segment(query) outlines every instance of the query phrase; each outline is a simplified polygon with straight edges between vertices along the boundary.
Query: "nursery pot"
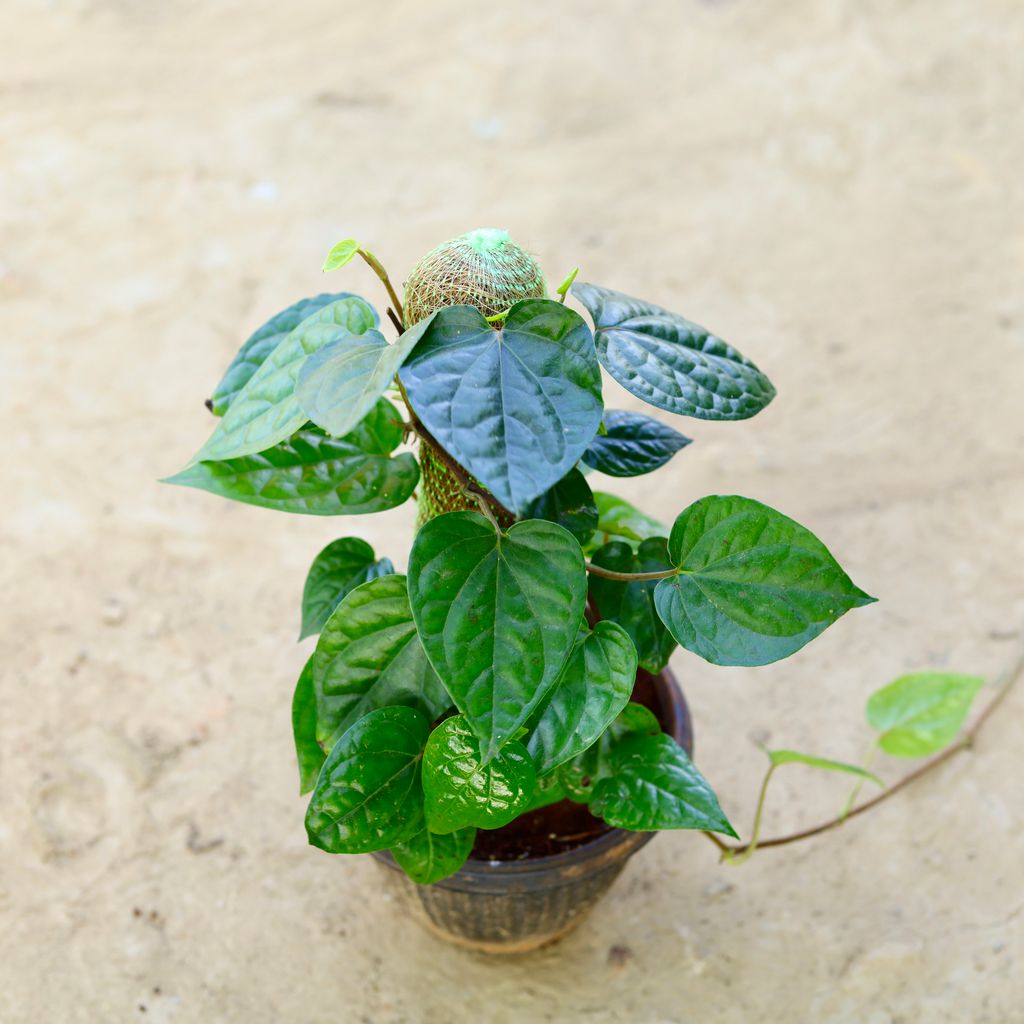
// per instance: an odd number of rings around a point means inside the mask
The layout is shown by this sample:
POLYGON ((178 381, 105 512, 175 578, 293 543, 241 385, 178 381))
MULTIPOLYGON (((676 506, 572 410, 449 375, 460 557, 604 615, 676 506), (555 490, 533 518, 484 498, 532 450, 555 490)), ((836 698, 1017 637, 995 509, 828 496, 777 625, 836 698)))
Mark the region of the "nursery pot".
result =
MULTIPOLYGON (((516 834, 522 840, 525 826, 532 826, 542 850, 546 839, 558 835, 556 822, 573 821, 573 835, 588 835, 583 840, 556 853, 499 860, 477 849, 457 873, 433 885, 421 886, 409 880, 386 850, 372 855, 382 867, 403 907, 434 933, 451 942, 475 950, 498 953, 526 952, 557 940, 577 926, 586 914, 609 889, 631 856, 654 837, 655 833, 612 829, 590 815, 584 807, 564 800, 486 834, 487 846, 499 849, 505 836, 511 844, 516 834)), ((668 669, 655 676, 639 671, 633 699, 648 706, 658 716, 664 730, 692 754, 691 722, 684 697, 673 674, 668 669)))

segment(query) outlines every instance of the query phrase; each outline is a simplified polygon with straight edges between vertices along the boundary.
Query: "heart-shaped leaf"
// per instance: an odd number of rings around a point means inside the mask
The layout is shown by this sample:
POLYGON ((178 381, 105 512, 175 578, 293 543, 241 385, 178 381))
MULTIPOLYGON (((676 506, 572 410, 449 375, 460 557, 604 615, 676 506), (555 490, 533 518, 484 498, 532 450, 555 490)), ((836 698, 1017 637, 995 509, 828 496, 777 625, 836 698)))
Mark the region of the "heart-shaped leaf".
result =
POLYGON ((409 707, 387 707, 375 710, 361 719, 338 740, 322 767, 306 815, 306 828, 310 844, 331 853, 364 853, 391 847, 404 842, 421 831, 424 825, 421 761, 430 726, 422 713, 409 707))
POLYGON ((703 327, 653 304, 596 285, 576 283, 571 292, 588 309, 594 321, 597 353, 602 365, 628 391, 651 404, 670 412, 710 420, 739 420, 755 415, 771 401, 776 391, 765 375, 749 360, 703 327))
POLYGON ((363 299, 353 296, 328 304, 311 314, 286 336, 266 358, 233 400, 211 436, 191 462, 232 459, 264 451, 289 437, 305 423, 307 418, 295 394, 295 386, 300 368, 309 355, 327 343, 347 334, 363 334, 377 325, 377 314, 363 299))
POLYGON ((592 812, 614 827, 640 831, 671 829, 692 829, 722 833, 734 838, 736 834, 720 807, 715 793, 684 751, 670 736, 662 733, 656 736, 632 736, 617 744, 611 754, 611 773, 596 783, 589 805, 592 812))
MULTIPOLYGON (((664 670, 677 643, 657 613, 654 596, 658 580, 642 580, 627 582, 608 579, 591 572, 589 579, 590 594, 601 617, 615 621, 625 629, 636 648, 640 666, 653 674, 664 670)), ((643 540, 635 550, 625 541, 615 541, 605 545, 591 555, 591 562, 596 566, 618 572, 634 574, 661 571, 672 567, 665 538, 657 537, 643 540)))
POLYGON ((361 335, 346 335, 324 346, 306 360, 299 373, 296 392, 300 405, 308 418, 333 436, 343 436, 351 431, 367 414, 391 384, 399 368, 417 340, 413 331, 406 332, 393 344, 389 345, 380 331, 371 330, 361 335))
POLYGON ((389 453, 402 441, 401 419, 392 405, 382 398, 371 414, 353 432, 341 439, 328 438, 318 428, 306 428, 267 451, 235 459, 195 463, 164 482, 205 490, 236 501, 281 511, 318 515, 353 515, 385 510, 401 504, 411 496, 419 479, 419 468, 413 456, 406 452, 392 458, 389 453))
POLYGON ((652 537, 665 536, 668 532, 668 527, 637 509, 626 500, 612 494, 601 492, 593 492, 599 516, 597 532, 589 547, 598 547, 618 538, 623 538, 629 541, 638 542, 652 537))
POLYGON ((345 265, 352 260, 359 250, 359 243, 354 239, 343 239, 334 245, 326 257, 322 270, 326 272, 332 271, 345 265))
POLYGON ((414 882, 421 885, 429 885, 452 875, 462 867, 472 850, 477 829, 470 827, 444 835, 435 834, 426 829, 405 843, 397 845, 390 850, 395 861, 414 882))
POLYGON ((209 407, 215 415, 222 416, 236 396, 269 355, 287 335, 308 317, 323 307, 346 298, 358 298, 351 293, 341 292, 337 293, 326 293, 300 300, 274 316, 254 332, 243 344, 228 367, 209 400, 209 407))
POLYGON ((735 496, 711 496, 696 502, 678 516, 669 538, 669 555, 681 574, 657 583, 654 600, 660 617, 680 644, 715 665, 765 665, 794 653, 852 608, 860 607, 876 600, 855 586, 824 545, 812 533, 784 515, 752 499, 735 496))
POLYGON ((605 433, 596 435, 581 460, 591 468, 615 477, 632 477, 649 473, 667 463, 677 451, 689 444, 691 440, 669 426, 643 414, 620 410, 606 410, 603 419, 605 433))
POLYGON ((501 330, 492 328, 477 309, 467 305, 440 309, 423 330, 415 349, 399 373, 415 413, 436 441, 508 509, 521 516, 530 502, 566 475, 585 451, 600 425, 602 407, 600 373, 591 333, 580 316, 555 301, 530 298, 513 304, 501 330))
POLYGON ((314 786, 321 767, 325 759, 325 755, 316 738, 317 716, 311 657, 307 661, 297 682, 293 697, 292 708, 293 735, 300 777, 300 795, 310 791, 314 786))
POLYGON ((531 801, 536 783, 535 769, 526 749, 517 741, 511 741, 485 765, 480 757, 478 741, 465 717, 457 715, 441 723, 431 734, 424 753, 423 770, 423 787, 427 823, 430 830, 443 835, 465 827, 499 828, 516 818, 531 801))
POLYGON ((455 512, 436 517, 421 528, 413 545, 409 565, 409 596, 419 635, 433 666, 481 742, 484 759, 489 761, 525 722, 557 678, 576 639, 586 601, 586 576, 581 548, 571 534, 555 524, 534 520, 514 524, 507 533, 499 535, 488 521, 475 512, 455 512))
POLYGON ((874 693, 868 700, 866 714, 869 724, 881 733, 878 743, 882 750, 893 756, 913 758, 927 756, 939 751, 953 741, 962 727, 975 697, 984 685, 983 678, 945 672, 919 672, 903 676, 874 693))
POLYGON ((632 641, 621 627, 612 622, 602 621, 578 640, 559 678, 540 703, 534 714, 526 747, 534 762, 538 775, 544 775, 560 764, 571 759, 595 743, 628 703, 635 683, 637 658, 632 641))
POLYGON ((559 524, 573 534, 581 544, 586 543, 598 525, 598 513, 593 494, 583 474, 574 467, 565 477, 546 492, 529 504, 525 516, 529 519, 542 519, 559 524))
POLYGON ((385 575, 359 585, 347 594, 326 622, 313 655, 313 675, 317 706, 317 740, 328 751, 340 735, 367 713, 379 707, 399 705, 417 707, 431 721, 452 705, 450 698, 427 659, 417 633, 410 609, 405 576, 385 575))

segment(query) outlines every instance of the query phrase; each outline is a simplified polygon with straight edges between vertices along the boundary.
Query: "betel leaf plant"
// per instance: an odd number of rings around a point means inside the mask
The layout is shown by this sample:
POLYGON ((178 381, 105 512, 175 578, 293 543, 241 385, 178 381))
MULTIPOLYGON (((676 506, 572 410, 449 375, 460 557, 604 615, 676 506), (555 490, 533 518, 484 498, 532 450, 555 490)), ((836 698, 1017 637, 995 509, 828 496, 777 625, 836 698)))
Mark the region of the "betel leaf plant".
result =
MULTIPOLYGON (((763 666, 794 654, 849 611, 872 603, 812 531, 754 498, 716 493, 686 504, 668 529, 620 497, 591 489, 592 472, 628 480, 663 468, 691 442, 657 415, 605 407, 602 370, 643 403, 673 416, 725 422, 753 417, 772 401, 776 390, 758 366, 708 329, 652 303, 569 277, 550 298, 538 263, 502 231, 476 230, 437 247, 410 271, 401 301, 376 256, 351 239, 334 247, 324 269, 337 269, 359 254, 374 269, 389 293, 387 325, 365 299, 342 291, 303 299, 271 319, 245 342, 206 404, 219 419, 210 437, 173 482, 266 508, 312 515, 359 515, 393 508, 417 496, 417 528, 404 574, 363 539, 342 536, 316 555, 303 592, 300 637, 319 636, 294 691, 293 724, 309 841, 332 854, 387 850, 415 882, 432 884, 460 869, 487 831, 564 800, 586 805, 606 826, 629 830, 691 829, 709 833, 725 851, 748 856, 756 844, 767 780, 778 766, 796 762, 878 781, 867 769, 793 751, 771 751, 752 839, 732 848, 719 836, 736 837, 711 784, 638 696, 637 672, 661 673, 678 646, 717 666, 763 666), (590 319, 565 303, 571 293, 590 319)), ((901 756, 927 755, 954 738, 980 681, 951 675, 901 680, 872 698, 867 711, 882 750, 901 756)))

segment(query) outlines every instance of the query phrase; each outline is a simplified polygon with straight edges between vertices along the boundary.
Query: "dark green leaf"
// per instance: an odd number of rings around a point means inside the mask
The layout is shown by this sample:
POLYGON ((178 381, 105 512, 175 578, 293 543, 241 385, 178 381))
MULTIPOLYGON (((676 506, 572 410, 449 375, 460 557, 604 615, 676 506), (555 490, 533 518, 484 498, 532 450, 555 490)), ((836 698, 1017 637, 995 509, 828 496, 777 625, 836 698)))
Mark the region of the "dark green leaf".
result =
POLYGON ((635 543, 651 537, 666 536, 668 527, 637 509, 624 499, 612 494, 601 492, 594 492, 594 497, 598 509, 599 517, 597 535, 591 545, 599 546, 617 538, 623 538, 635 543))
POLYGON ((509 741, 485 766, 480 757, 478 741, 465 717, 458 715, 444 721, 431 734, 426 746, 423 765, 423 784, 427 822, 430 829, 441 834, 472 826, 491 829, 503 826, 522 813, 531 801, 536 781, 534 766, 525 748, 516 740, 509 741))
POLYGON ((236 501, 281 511, 318 515, 352 515, 379 511, 398 506, 411 496, 419 479, 419 467, 411 454, 405 452, 393 458, 388 455, 400 442, 402 433, 401 420, 393 406, 382 398, 373 412, 347 438, 330 439, 317 428, 306 428, 265 452, 228 460, 200 462, 163 481, 201 489, 236 501))
POLYGON ((438 516, 420 529, 412 549, 409 567, 409 596, 418 631, 429 657, 455 703, 481 741, 484 757, 488 761, 525 722, 558 676, 575 641, 586 601, 586 575, 580 545, 564 528, 538 520, 517 523, 501 535, 478 513, 457 512, 438 516))
POLYGON ((305 423, 307 418, 294 393, 298 374, 307 357, 325 344, 347 334, 363 334, 377 324, 377 314, 362 298, 351 296, 326 305, 311 314, 289 333, 265 359, 235 397, 209 439, 191 462, 232 459, 264 451, 289 437, 305 423))
POLYGON ((320 773, 306 815, 306 829, 311 844, 331 853, 362 853, 389 848, 409 840, 424 827, 421 761, 430 726, 420 711, 406 707, 388 707, 375 710, 358 721, 335 744, 320 773))
POLYGON ((962 727, 975 697, 984 685, 983 678, 944 672, 920 672, 903 676, 873 694, 867 704, 866 713, 869 724, 881 733, 878 742, 882 750, 893 756, 915 758, 936 753, 953 741, 962 727))
POLYGON ((317 741, 316 734, 317 721, 316 700, 313 686, 312 657, 307 661, 297 682, 293 696, 292 709, 293 734, 300 777, 300 795, 309 792, 314 786, 325 756, 317 741))
POLYGON ((662 733, 656 736, 631 736, 614 745, 610 758, 610 773, 595 784, 590 802, 590 810, 611 826, 633 830, 692 829, 717 832, 736 837, 735 832, 722 811, 713 790, 682 748, 668 735, 662 733))
MULTIPOLYGON (((641 666, 652 674, 664 670, 677 643, 659 616, 655 606, 654 595, 658 580, 645 580, 628 583, 589 574, 590 595, 601 617, 619 623, 627 632, 635 645, 641 666)), ((636 551, 626 542, 616 541, 602 547, 590 556, 594 565, 618 572, 643 573, 672 568, 665 538, 649 538, 638 545, 636 551)))
POLYGON ((333 246, 325 259, 322 271, 327 272, 332 271, 345 265, 352 260, 359 250, 359 243, 354 239, 344 239, 333 246))
POLYGON ((612 622, 602 621, 578 640, 558 680, 539 704, 531 722, 531 731, 526 745, 540 776, 582 752, 596 742, 628 703, 636 678, 637 658, 633 644, 624 630, 612 622))
POLYGON ((655 602, 659 615, 680 644, 713 664, 750 666, 771 663, 794 653, 849 610, 875 601, 852 583, 825 546, 812 533, 784 515, 752 499, 734 496, 711 496, 696 502, 678 516, 669 538, 669 555, 682 574, 659 582, 655 590, 655 602))
POLYGON ((313 672, 317 706, 317 740, 328 750, 338 737, 373 708, 398 705, 417 707, 432 721, 452 704, 426 657, 411 615, 405 576, 387 574, 362 584, 346 595, 325 624, 313 656, 313 672))
POLYGON ((444 835, 435 834, 425 829, 407 842, 393 847, 391 852, 396 862, 415 883, 422 885, 432 884, 453 874, 462 867, 472 850, 477 830, 473 828, 466 828, 444 835))
POLYGON ((594 320, 597 352, 602 365, 628 391, 651 404, 671 412, 709 420, 739 420, 755 415, 771 401, 776 391, 767 378, 753 363, 703 327, 653 304, 598 286, 577 282, 571 292, 587 308, 594 320))
POLYGON ((231 362, 210 398, 210 409, 216 416, 222 416, 236 396, 268 356, 289 333, 308 317, 323 307, 346 298, 358 298, 351 293, 341 292, 337 293, 325 293, 301 300, 277 314, 255 331, 243 344, 231 362))
POLYGON ((415 413, 440 445, 507 508, 520 516, 531 502, 566 475, 583 454, 599 427, 602 408, 600 374, 591 334, 581 317, 558 302, 534 298, 513 304, 502 330, 493 329, 476 308, 456 305, 437 311, 399 374, 415 413))
POLYGON ((594 469, 614 477, 632 477, 648 473, 667 463, 677 451, 689 444, 691 440, 672 428, 651 417, 637 413, 619 410, 606 410, 603 421, 605 431, 595 437, 582 457, 584 463, 594 469))
POLYGON ((545 776, 538 778, 532 799, 520 814, 526 814, 566 799, 569 795, 560 771, 556 769, 545 776))
POLYGON ((525 518, 546 520, 561 525, 575 536, 583 544, 590 538, 598 524, 598 511, 589 485, 581 472, 574 468, 567 475, 544 494, 530 503, 525 514, 525 518))
POLYGON ((772 765, 779 765, 797 763, 820 769, 834 772, 850 774, 874 783, 883 788, 885 784, 876 775, 861 767, 850 764, 790 750, 766 751, 772 765))

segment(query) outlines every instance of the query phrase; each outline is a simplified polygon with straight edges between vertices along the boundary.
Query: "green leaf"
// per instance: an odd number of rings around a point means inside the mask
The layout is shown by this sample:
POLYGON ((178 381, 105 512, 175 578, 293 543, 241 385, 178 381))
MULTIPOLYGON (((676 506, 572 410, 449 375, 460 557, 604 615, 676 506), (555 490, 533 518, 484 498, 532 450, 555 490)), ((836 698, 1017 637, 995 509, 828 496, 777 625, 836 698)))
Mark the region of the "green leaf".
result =
MULTIPOLYGON (((650 673, 658 673, 664 669, 677 643, 657 613, 654 596, 658 580, 645 580, 628 583, 604 578, 592 573, 588 576, 590 595, 601 617, 615 621, 625 629, 636 648, 641 666, 650 673)), ((635 552, 627 542, 615 541, 602 547, 591 555, 591 562, 596 566, 623 573, 645 573, 672 568, 665 538, 656 537, 641 541, 635 552)))
POLYGON ((476 828, 466 828, 444 835, 438 835, 425 829, 405 843, 397 845, 390 850, 396 862, 415 883, 422 885, 429 885, 452 875, 462 867, 471 852, 476 836, 476 828))
POLYGON ((347 334, 362 334, 377 325, 377 314, 363 299, 353 296, 326 305, 309 316, 284 338, 266 358, 233 400, 211 436, 191 462, 232 459, 264 451, 289 437, 305 423, 307 418, 294 393, 297 378, 302 365, 308 356, 327 343, 347 334))
POLYGON ((885 783, 876 775, 861 767, 850 764, 790 750, 766 751, 772 765, 780 765, 798 763, 816 768, 834 772, 850 774, 874 783, 885 789, 885 783))
POLYGON ((427 659, 417 634, 410 609, 405 576, 387 574, 351 589, 326 622, 313 655, 313 674, 317 705, 317 740, 329 750, 338 737, 371 710, 386 706, 402 705, 416 707, 431 721, 451 706, 451 700, 427 659))
POLYGON ((579 266, 573 269, 559 285, 555 292, 564 300, 579 272, 579 266))
POLYGON ((583 454, 600 425, 602 406, 600 372, 591 334, 582 318, 567 307, 548 299, 527 299, 513 304, 502 329, 494 330, 479 311, 469 305, 441 308, 425 328, 413 352, 399 373, 416 415, 439 444, 508 509, 521 516, 530 503, 566 475, 583 454))
POLYGON ((321 770, 306 815, 306 828, 310 844, 331 853, 363 853, 395 846, 410 839, 424 828, 421 761, 429 727, 422 713, 409 707, 388 707, 375 710, 358 721, 335 744, 321 770))
POLYGON ((506 743, 502 751, 485 765, 480 757, 477 739, 465 718, 458 715, 444 721, 431 734, 424 753, 423 784, 427 824, 432 831, 443 834, 467 827, 498 828, 510 822, 528 806, 534 793, 536 775, 532 761, 522 744, 514 740, 506 743))
POLYGON ((666 526, 637 509, 626 500, 612 494, 601 492, 594 492, 594 498, 598 509, 599 517, 596 540, 603 544, 617 538, 638 542, 652 537, 665 536, 668 531, 666 526))
POLYGON ((559 770, 555 770, 542 777, 538 777, 533 796, 530 802, 520 814, 524 815, 563 800, 570 796, 559 770))
POLYGON ((455 512, 436 517, 421 528, 412 548, 409 566, 409 595, 417 628, 430 661, 481 742, 484 758, 489 761, 525 722, 557 678, 576 639, 586 601, 586 576, 581 549, 572 535, 557 525, 535 520, 517 523, 501 536, 479 513, 455 512))
POLYGON ((560 764, 571 759, 595 743, 617 717, 629 701, 636 678, 637 658, 633 644, 624 629, 614 623, 603 620, 578 640, 559 678, 536 708, 526 746, 539 775, 545 775, 560 764))
POLYGON ((619 410, 606 410, 603 421, 605 431, 594 438, 581 460, 595 470, 616 477, 632 477, 649 473, 667 463, 677 451, 689 444, 691 440, 672 428, 651 417, 637 413, 619 410))
POLYGON ((200 489, 240 502, 281 511, 317 515, 352 515, 380 511, 400 505, 412 495, 419 479, 419 468, 412 454, 388 455, 401 442, 402 428, 399 415, 390 403, 382 398, 371 414, 352 433, 341 439, 327 438, 318 428, 306 428, 267 451, 235 459, 199 462, 163 482, 200 489))
POLYGON ((323 272, 328 272, 340 268, 352 260, 359 250, 359 243, 354 239, 344 239, 333 246, 326 258, 322 268, 323 272))
POLYGON ((312 656, 307 661, 300 675, 295 688, 292 705, 292 717, 293 733, 300 778, 300 795, 309 792, 314 786, 321 767, 325 759, 325 755, 316 738, 317 717, 316 702, 313 685, 312 656))
POLYGON ((926 756, 938 752, 954 740, 962 727, 975 697, 985 684, 981 677, 941 672, 919 672, 903 676, 874 693, 867 702, 866 714, 869 724, 881 733, 878 742, 881 749, 892 756, 913 758, 926 756))
POLYGON ((322 294, 300 300, 274 316, 255 331, 243 344, 228 367, 209 400, 209 407, 215 415, 222 416, 236 396, 269 355, 292 330, 308 317, 323 307, 346 298, 359 298, 351 293, 341 292, 322 294))
POLYGON ((852 583, 825 546, 812 533, 784 515, 752 499, 734 496, 711 496, 696 502, 678 516, 669 538, 669 555, 682 574, 659 582, 655 590, 655 604, 660 617, 681 645, 715 665, 765 665, 793 654, 849 610, 875 601, 852 583))
POLYGON ((609 773, 595 784, 589 806, 592 812, 614 827, 643 831, 670 829, 692 829, 722 833, 736 838, 735 832, 722 811, 713 790, 682 748, 668 735, 661 733, 655 736, 631 736, 616 744, 611 752, 609 773))
POLYGON ((320 632, 333 611, 344 597, 357 586, 374 578, 395 573, 394 566, 389 558, 377 560, 372 548, 366 541, 356 538, 341 538, 330 543, 318 553, 307 574, 302 599, 302 624, 298 640, 320 632))
POLYGON ((751 361, 701 326, 653 304, 596 285, 576 283, 571 293, 587 308, 594 320, 598 358, 611 375, 631 393, 655 406, 674 413, 710 420, 736 420, 751 417, 769 404, 776 392, 768 379, 751 361))
POLYGON ((307 417, 332 436, 343 436, 351 431, 369 412, 392 383, 400 366, 417 340, 414 331, 405 332, 394 344, 389 345, 380 331, 372 330, 360 335, 346 335, 326 345, 307 359, 299 373, 296 391, 299 402, 307 417))
POLYGON ((529 504, 525 514, 526 519, 541 519, 556 523, 569 531, 583 545, 590 537, 598 525, 598 513, 593 494, 583 474, 574 467, 565 477, 546 492, 529 504))

